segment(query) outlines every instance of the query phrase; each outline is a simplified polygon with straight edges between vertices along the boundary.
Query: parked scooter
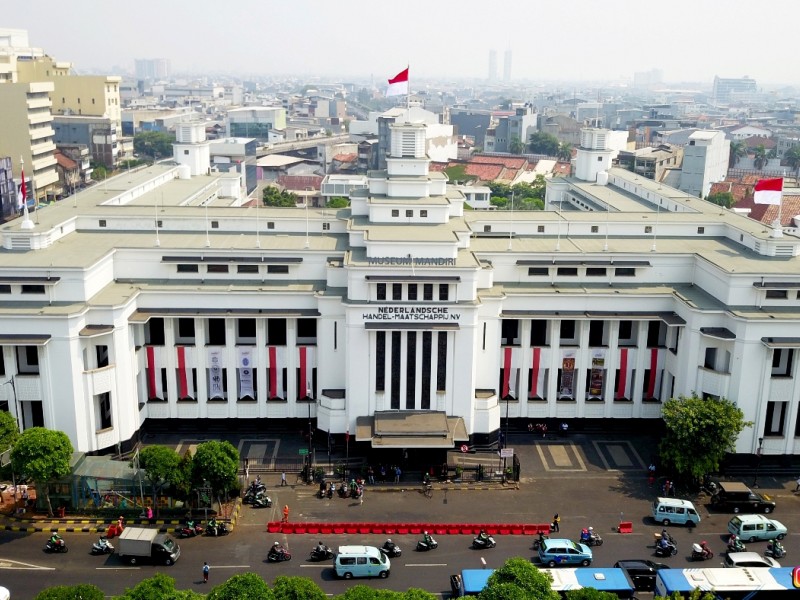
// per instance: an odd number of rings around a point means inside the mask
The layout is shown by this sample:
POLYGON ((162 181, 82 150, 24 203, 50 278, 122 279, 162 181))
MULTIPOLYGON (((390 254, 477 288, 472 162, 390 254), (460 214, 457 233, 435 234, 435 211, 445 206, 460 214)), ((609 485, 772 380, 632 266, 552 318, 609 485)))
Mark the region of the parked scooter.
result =
POLYGON ((190 520, 177 531, 178 536, 182 538, 193 537, 198 536, 203 534, 204 528, 199 524, 192 520, 190 520))
POLYGON ((438 547, 438 543, 429 535, 426 530, 423 534, 423 539, 417 542, 416 551, 426 551, 435 549, 438 547))
POLYGON ((334 552, 326 545, 322 544, 322 542, 319 542, 319 545, 315 546, 311 551, 309 559, 313 561, 320 561, 329 560, 334 557, 334 552))
POLYGON ((677 542, 663 529, 660 537, 656 543, 655 554, 659 557, 667 557, 676 555, 678 551, 677 546, 677 542))
POLYGON ((545 534, 540 531, 538 534, 538 537, 534 540, 533 545, 533 549, 537 551, 544 542, 545 541, 549 539, 549 536, 545 534))
POLYGON ((277 542, 275 542, 268 552, 267 559, 270 562, 279 562, 291 560, 291 553, 289 552, 282 546, 277 542))
POLYGON ((257 495, 251 503, 254 508, 268 508, 272 506, 272 501, 266 494, 262 493, 257 495))
POLYGON ((390 558, 399 557, 402 553, 401 548, 397 545, 389 538, 379 549, 382 553, 390 558))
POLYGON ((774 540, 769 542, 765 551, 765 555, 776 559, 783 558, 786 554, 786 550, 778 540, 774 540))
POLYGON ((230 530, 225 522, 218 521, 215 519, 211 519, 208 523, 206 529, 205 534, 209 536, 214 536, 214 537, 227 535, 230 531, 230 530))
POLYGON ((594 531, 592 526, 581 530, 580 538, 579 542, 589 546, 601 546, 603 543, 603 539, 594 531))
POLYGON ((114 551, 114 547, 108 540, 105 536, 98 538, 98 541, 93 543, 91 550, 91 554, 93 555, 112 554, 114 551))
POLYGON ((736 535, 732 534, 728 541, 727 548, 728 553, 742 552, 746 552, 746 547, 736 535))
POLYGON ((54 552, 66 553, 68 550, 66 543, 58 534, 53 534, 47 542, 45 546, 44 551, 49 553, 54 552))
POLYGON ((496 542, 492 536, 481 530, 481 533, 473 539, 472 546, 476 549, 485 549, 492 548, 496 547, 496 542))
POLYGON ((694 543, 692 547, 692 551, 691 558, 694 561, 700 561, 704 560, 713 559, 714 554, 707 545, 707 542, 704 540, 699 543, 694 543))

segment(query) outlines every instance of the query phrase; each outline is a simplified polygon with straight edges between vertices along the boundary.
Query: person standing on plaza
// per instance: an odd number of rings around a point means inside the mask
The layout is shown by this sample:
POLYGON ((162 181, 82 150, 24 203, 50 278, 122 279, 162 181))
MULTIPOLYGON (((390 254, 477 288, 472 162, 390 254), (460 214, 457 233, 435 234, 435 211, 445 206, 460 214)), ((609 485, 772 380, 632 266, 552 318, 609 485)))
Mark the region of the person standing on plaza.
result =
POLYGON ((283 507, 283 512, 282 523, 288 523, 289 519, 290 510, 288 504, 283 507))
POLYGON ((280 484, 282 487, 288 485, 286 479, 286 472, 284 471, 282 471, 281 476, 281 484, 280 484))
POLYGON ((400 467, 396 465, 395 470, 395 483, 399 483, 400 481, 400 477, 402 472, 400 467))
POLYGON ((204 584, 208 583, 209 572, 210 568, 207 562, 204 562, 203 569, 202 567, 203 578, 203 582, 204 584))
POLYGON ((358 489, 359 497, 360 501, 360 505, 363 505, 364 501, 364 494, 365 486, 361 485, 358 489))
POLYGON ((551 530, 554 532, 559 532, 560 530, 560 517, 558 513, 556 513, 553 517, 553 518, 551 526, 551 530))
POLYGON ((800 476, 799 476, 796 481, 796 489, 793 491, 797 492, 800 491, 800 476))
POLYGON ((367 478, 370 485, 374 485, 375 482, 374 477, 374 471, 372 466, 369 466, 368 469, 367 473, 368 477, 367 478))

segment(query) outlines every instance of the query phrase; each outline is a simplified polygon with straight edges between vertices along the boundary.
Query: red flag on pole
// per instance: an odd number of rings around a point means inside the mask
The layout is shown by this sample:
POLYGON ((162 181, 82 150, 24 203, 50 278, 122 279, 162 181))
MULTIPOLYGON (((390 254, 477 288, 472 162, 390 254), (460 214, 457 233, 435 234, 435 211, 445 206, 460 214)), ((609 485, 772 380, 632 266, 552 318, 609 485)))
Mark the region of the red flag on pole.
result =
POLYGON ((24 173, 24 168, 21 171, 21 184, 20 189, 21 197, 21 201, 18 205, 21 207, 26 205, 27 194, 25 178, 24 173))

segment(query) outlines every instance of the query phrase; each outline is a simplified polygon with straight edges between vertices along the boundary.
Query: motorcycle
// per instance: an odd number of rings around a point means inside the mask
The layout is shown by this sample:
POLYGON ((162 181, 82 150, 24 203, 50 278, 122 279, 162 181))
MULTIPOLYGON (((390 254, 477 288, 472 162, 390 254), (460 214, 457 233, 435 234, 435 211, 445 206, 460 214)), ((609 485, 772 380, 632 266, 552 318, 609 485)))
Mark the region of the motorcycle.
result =
POLYGON ((492 536, 487 536, 484 538, 478 536, 473 539, 472 546, 476 549, 492 548, 496 547, 496 542, 492 536))
POLYGON ((195 537, 203 534, 204 529, 198 522, 197 524, 193 521, 188 521, 186 525, 182 526, 177 532, 178 536, 182 538, 195 537))
POLYGON ((678 551, 677 547, 677 543, 666 531, 662 531, 660 538, 656 543, 655 554, 659 557, 667 557, 676 555, 678 551))
POLYGON ((260 494, 253 500, 251 504, 252 504, 253 508, 268 508, 272 506, 272 502, 270 498, 264 494, 260 494))
POLYGON ((68 550, 67 546, 64 540, 60 536, 57 540, 49 539, 45 546, 44 551, 49 553, 54 552, 66 553, 68 550))
POLYGON ((402 551, 400 547, 389 540, 387 540, 379 549, 381 553, 382 553, 388 557, 391 558, 399 557, 401 555, 402 551))
POLYGON ((256 478, 248 487, 243 498, 243 503, 247 504, 252 503, 255 498, 260 494, 264 494, 266 490, 266 486, 262 483, 261 484, 260 478, 256 478))
POLYGON ((347 498, 349 494, 349 491, 345 483, 342 483, 337 489, 338 496, 341 498, 347 498))
POLYGON ((436 549, 438 546, 438 544, 433 537, 427 536, 427 538, 423 538, 422 540, 418 541, 416 548, 417 551, 426 551, 436 549))
POLYGON ((738 538, 729 540, 727 547, 727 553, 746 552, 746 547, 738 538))
POLYGON ((779 541, 776 540, 769 543, 765 551, 765 556, 771 557, 776 559, 783 558, 786 554, 786 550, 779 541))
POLYGON ((92 544, 91 553, 93 555, 112 554, 114 551, 114 546, 110 543, 106 537, 100 537, 98 541, 92 544))
POLYGON ((222 522, 218 522, 214 523, 209 523, 206 528, 205 534, 208 536, 222 536, 226 535, 231 532, 226 523, 222 522))
POLYGON ((693 543, 692 548, 691 560, 695 561, 699 561, 704 560, 713 559, 714 555, 712 551, 707 547, 707 542, 703 541, 699 543, 693 543))
POLYGON ((354 499, 359 499, 361 496, 363 492, 361 487, 354 487, 356 488, 351 488, 350 493, 350 497, 354 499))
POLYGON ((533 549, 537 551, 544 542, 545 541, 549 539, 549 536, 541 532, 539 532, 538 537, 534 540, 533 545, 533 549))
POLYGON ((601 536, 600 536, 592 530, 584 529, 581 533, 579 542, 584 544, 588 546, 600 546, 603 544, 603 540, 601 536))
POLYGON ((282 548, 277 550, 271 549, 268 553, 267 560, 270 562, 279 562, 291 560, 292 556, 290 552, 282 548))
POLYGON ((314 561, 323 561, 332 559, 334 556, 334 552, 328 547, 324 545, 324 549, 320 548, 319 546, 315 546, 312 550, 310 554, 309 560, 314 561))

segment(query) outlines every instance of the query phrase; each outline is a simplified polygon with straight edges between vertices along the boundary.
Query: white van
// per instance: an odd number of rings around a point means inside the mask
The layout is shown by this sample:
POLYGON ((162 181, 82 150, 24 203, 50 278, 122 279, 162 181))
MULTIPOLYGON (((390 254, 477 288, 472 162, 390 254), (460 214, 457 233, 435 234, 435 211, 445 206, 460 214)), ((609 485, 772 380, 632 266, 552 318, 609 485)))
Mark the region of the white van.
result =
POLYGON ((354 577, 374 577, 387 578, 390 572, 390 560, 374 546, 347 545, 339 547, 334 559, 334 568, 337 576, 346 579, 350 579, 354 577))
POLYGON ((700 522, 701 518, 698 512, 694 506, 690 501, 681 499, 659 497, 654 502, 652 506, 652 516, 655 521, 665 526, 672 524, 686 524, 691 526, 695 526, 700 522))

